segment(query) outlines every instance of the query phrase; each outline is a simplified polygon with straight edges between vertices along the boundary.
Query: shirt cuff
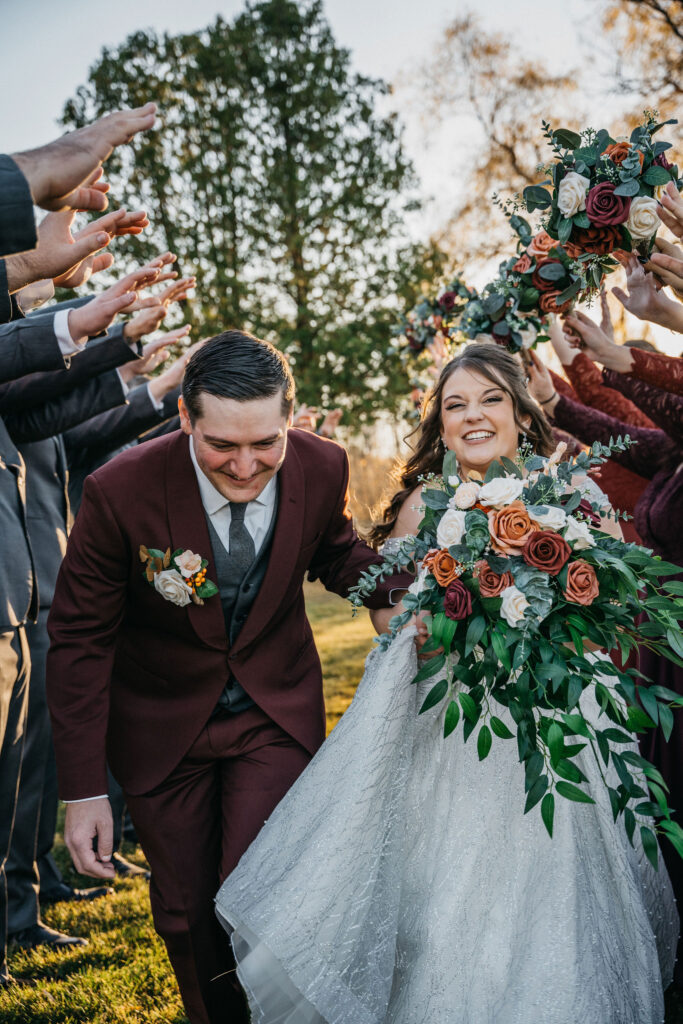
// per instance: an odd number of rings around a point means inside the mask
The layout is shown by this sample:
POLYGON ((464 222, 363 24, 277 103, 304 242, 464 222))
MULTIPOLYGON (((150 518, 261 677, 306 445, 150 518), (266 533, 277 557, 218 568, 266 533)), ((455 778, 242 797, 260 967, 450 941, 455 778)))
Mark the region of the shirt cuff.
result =
POLYGON ((84 802, 88 802, 92 800, 99 799, 104 799, 108 798, 108 794, 104 794, 93 797, 85 798, 74 800, 66 800, 62 802, 68 805, 69 804, 75 804, 84 802))
POLYGON ((151 391, 149 383, 147 386, 147 393, 150 400, 155 409, 159 413, 164 413, 164 405, 163 400, 156 399, 151 391))
POLYGON ((54 282, 50 279, 45 279, 34 283, 25 287, 17 293, 16 297, 20 311, 25 315, 43 305, 45 302, 54 297, 54 282))
POLYGON ((76 343, 73 339, 70 332, 68 320, 70 310, 64 309, 58 311, 54 316, 53 329, 61 352, 64 357, 70 356, 83 350, 85 342, 87 338, 80 343, 76 343))

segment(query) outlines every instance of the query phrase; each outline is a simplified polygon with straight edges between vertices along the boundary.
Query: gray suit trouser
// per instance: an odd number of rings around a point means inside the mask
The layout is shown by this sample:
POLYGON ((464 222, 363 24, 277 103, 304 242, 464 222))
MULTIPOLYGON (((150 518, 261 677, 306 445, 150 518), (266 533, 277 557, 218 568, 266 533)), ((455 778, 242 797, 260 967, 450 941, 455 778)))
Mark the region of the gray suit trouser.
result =
POLYGON ((30 655, 24 627, 19 627, 0 634, 0 974, 4 972, 6 964, 7 926, 7 896, 6 863, 10 852, 21 770, 29 689, 30 665, 30 655))

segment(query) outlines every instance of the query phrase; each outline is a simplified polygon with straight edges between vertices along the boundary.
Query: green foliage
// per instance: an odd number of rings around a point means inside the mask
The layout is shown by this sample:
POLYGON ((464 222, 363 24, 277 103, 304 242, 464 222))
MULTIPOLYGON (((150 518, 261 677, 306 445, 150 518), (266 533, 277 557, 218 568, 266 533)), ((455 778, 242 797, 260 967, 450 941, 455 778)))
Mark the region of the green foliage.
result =
POLYGON ((403 367, 385 358, 386 341, 401 309, 414 305, 422 281, 441 269, 437 252, 405 242, 404 216, 415 207, 413 171, 401 144, 401 127, 395 116, 379 113, 388 85, 352 71, 350 53, 337 45, 319 0, 253 0, 230 24, 220 17, 200 33, 175 35, 135 32, 116 48, 103 50, 88 79, 65 108, 62 123, 71 128, 103 113, 154 99, 159 107, 159 127, 130 148, 116 152, 106 167, 114 196, 130 205, 147 208, 154 231, 135 247, 144 258, 167 248, 177 253, 180 272, 197 272, 199 285, 188 316, 208 335, 233 327, 250 330, 274 342, 288 355, 297 379, 301 400, 316 405, 340 404, 361 421, 371 421, 381 409, 398 407, 409 385, 403 367))

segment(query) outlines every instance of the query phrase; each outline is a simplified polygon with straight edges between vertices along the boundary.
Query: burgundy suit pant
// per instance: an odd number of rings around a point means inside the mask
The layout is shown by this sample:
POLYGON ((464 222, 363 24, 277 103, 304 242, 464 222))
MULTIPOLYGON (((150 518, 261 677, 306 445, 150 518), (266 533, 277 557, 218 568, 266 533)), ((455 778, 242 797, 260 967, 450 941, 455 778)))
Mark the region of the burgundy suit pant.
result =
POLYGON ((310 754, 256 706, 239 713, 211 719, 177 768, 158 788, 141 796, 125 795, 129 810, 152 873, 150 896, 156 930, 165 942, 191 1024, 247 1024, 249 1018, 245 998, 237 981, 230 943, 215 914, 214 899, 220 884, 235 866, 279 801, 310 761, 310 754))

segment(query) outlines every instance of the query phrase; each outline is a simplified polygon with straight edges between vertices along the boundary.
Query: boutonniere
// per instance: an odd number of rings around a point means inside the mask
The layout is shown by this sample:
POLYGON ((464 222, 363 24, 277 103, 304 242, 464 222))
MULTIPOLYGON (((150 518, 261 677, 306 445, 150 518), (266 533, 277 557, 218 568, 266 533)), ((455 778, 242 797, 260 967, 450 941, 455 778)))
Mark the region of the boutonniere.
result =
POLYGON ((192 602, 198 605, 203 605, 205 599, 213 596, 219 592, 216 584, 206 578, 207 560, 188 549, 176 549, 172 554, 170 548, 165 551, 140 545, 139 556, 145 567, 143 574, 148 583, 153 586, 162 597, 178 606, 183 607, 192 602))

